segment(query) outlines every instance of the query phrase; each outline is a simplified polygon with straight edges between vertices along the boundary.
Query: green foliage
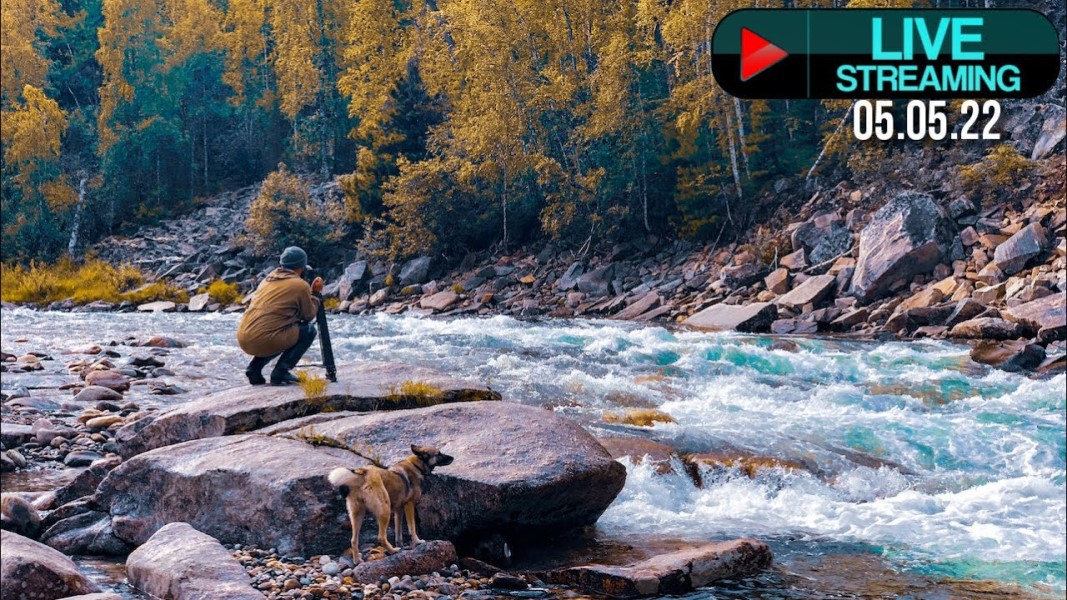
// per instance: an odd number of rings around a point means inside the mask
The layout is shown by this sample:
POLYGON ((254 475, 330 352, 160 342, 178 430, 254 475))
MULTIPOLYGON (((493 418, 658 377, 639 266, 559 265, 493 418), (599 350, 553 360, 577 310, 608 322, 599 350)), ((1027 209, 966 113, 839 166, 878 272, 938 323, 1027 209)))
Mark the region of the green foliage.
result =
POLYGON ((257 196, 252 203, 246 225, 257 252, 263 255, 277 252, 288 246, 298 246, 304 249, 313 263, 327 255, 330 245, 344 237, 344 206, 319 203, 311 197, 307 184, 280 164, 279 169, 268 176, 264 181, 257 196))

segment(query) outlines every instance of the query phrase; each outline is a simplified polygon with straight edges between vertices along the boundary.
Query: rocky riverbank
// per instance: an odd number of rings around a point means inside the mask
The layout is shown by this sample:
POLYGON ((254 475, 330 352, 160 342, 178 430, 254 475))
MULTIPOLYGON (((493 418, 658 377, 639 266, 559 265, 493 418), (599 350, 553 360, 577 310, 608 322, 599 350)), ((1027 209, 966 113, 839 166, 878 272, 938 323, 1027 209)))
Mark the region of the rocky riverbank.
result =
MULTIPOLYGON (((845 184, 816 194, 801 207, 780 211, 741 242, 703 246, 650 239, 618 244, 601 252, 572 252, 548 244, 511 252, 470 254, 457 264, 426 256, 395 264, 367 258, 325 266, 330 281, 325 294, 336 299, 334 311, 353 314, 494 315, 602 318, 677 323, 704 329, 793 334, 828 334, 873 337, 956 339, 976 343, 974 359, 1010 369, 1062 370, 1067 328, 1063 307, 1067 281, 1067 255, 1064 168, 1054 157, 1040 163, 1040 173, 1016 202, 983 203, 965 196, 855 189, 845 184)), ((100 256, 115 262, 130 261, 194 293, 215 278, 234 283, 247 295, 272 267, 273 258, 256 256, 240 241, 243 219, 253 188, 217 198, 197 213, 129 238, 110 238, 99 245, 100 256)), ((86 308, 161 311, 241 310, 241 305, 221 306, 201 292, 184 305, 161 301, 140 306, 95 303, 86 308)), ((315 188, 319 196, 337 192, 330 185, 315 188)), ((51 308, 75 308, 67 301, 51 308)))

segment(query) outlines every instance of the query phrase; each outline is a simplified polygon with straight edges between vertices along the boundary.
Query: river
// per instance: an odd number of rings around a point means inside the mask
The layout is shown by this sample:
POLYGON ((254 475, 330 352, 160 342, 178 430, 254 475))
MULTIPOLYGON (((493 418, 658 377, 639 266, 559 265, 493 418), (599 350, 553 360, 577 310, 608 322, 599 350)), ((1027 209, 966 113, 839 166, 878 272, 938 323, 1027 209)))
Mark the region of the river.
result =
MULTIPOLYGON (((990 369, 970 362, 967 347, 943 342, 870 342, 703 333, 611 321, 573 320, 521 321, 505 317, 452 319, 332 316, 330 323, 337 360, 384 359, 427 365, 490 384, 508 401, 548 407, 582 422, 597 435, 636 435, 663 442, 685 453, 732 449, 805 467, 761 469, 754 478, 730 470, 711 472, 699 488, 680 466, 665 475, 649 464, 629 465, 626 487, 575 552, 618 556, 690 542, 751 535, 769 542, 776 553, 776 567, 757 578, 694 594, 694 598, 820 598, 828 594, 917 593, 957 594, 1014 592, 1062 597, 1067 584, 1067 434, 1064 374, 1040 380, 990 369), (652 406, 676 421, 643 428, 604 423, 604 414, 652 406)), ((241 382, 245 358, 232 341, 238 315, 67 313, 3 310, 1 346, 6 352, 46 351, 57 360, 44 374, 3 375, 4 391, 26 384, 34 395, 62 394, 45 389, 62 381, 63 352, 85 344, 164 334, 189 342, 190 347, 173 352, 166 363, 189 394, 174 396, 129 395, 139 404, 165 406, 241 382)))

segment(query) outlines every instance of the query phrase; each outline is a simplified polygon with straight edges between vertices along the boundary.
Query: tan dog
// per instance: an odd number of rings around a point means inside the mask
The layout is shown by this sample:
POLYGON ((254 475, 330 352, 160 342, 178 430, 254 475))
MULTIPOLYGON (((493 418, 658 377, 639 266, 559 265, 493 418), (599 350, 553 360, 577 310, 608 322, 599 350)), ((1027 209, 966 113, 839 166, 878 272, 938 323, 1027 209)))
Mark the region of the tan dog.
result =
POLYGON ((378 523, 378 543, 391 553, 398 551, 388 540, 387 533, 390 517, 394 520, 396 546, 402 546, 402 509, 407 521, 408 532, 413 545, 422 541, 416 533, 415 506, 421 498, 423 480, 435 467, 447 465, 453 462, 453 457, 443 454, 435 447, 411 445, 412 455, 404 459, 387 469, 376 466, 361 467, 353 470, 338 467, 329 473, 328 479, 344 497, 351 522, 352 532, 351 540, 353 559, 357 563, 362 560, 358 547, 360 530, 366 511, 370 511, 378 523))

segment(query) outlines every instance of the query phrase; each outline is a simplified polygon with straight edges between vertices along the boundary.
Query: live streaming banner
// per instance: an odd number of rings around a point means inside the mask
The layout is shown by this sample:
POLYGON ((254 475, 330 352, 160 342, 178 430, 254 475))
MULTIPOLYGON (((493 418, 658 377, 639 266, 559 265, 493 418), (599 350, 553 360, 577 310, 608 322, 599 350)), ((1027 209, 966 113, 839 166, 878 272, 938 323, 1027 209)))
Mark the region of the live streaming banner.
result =
POLYGON ((717 27, 713 37, 713 74, 727 93, 744 98, 1017 98, 1038 96, 1055 83, 1060 67, 1058 35, 1053 25, 1040 13, 1028 10, 770 9, 746 9, 730 13, 717 27))

